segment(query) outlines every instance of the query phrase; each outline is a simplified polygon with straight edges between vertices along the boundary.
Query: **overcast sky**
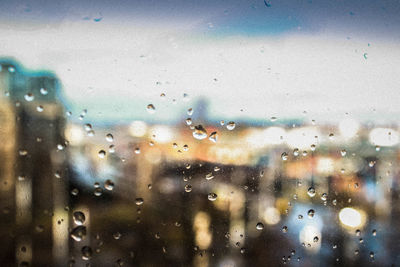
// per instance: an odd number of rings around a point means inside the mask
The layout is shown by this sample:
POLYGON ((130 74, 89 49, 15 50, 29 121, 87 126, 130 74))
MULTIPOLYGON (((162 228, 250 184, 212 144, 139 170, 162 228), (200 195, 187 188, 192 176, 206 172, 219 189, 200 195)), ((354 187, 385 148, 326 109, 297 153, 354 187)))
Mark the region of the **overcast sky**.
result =
POLYGON ((266 4, 262 1, 65 1, 0 1, 0 56, 12 56, 28 68, 53 70, 60 78, 69 107, 75 112, 87 108, 89 117, 98 121, 143 119, 174 120, 183 116, 182 110, 192 106, 198 97, 203 96, 209 100, 209 113, 211 117, 220 119, 286 117, 302 117, 303 111, 307 111, 307 117, 322 120, 340 120, 347 113, 362 120, 397 121, 400 114, 400 18, 400 1, 270 1, 266 4), (157 112, 151 116, 145 111, 148 103, 156 105, 157 112), (182 97, 185 92, 191 97, 186 103, 182 97), (162 92, 167 96, 163 102, 159 96, 162 92))

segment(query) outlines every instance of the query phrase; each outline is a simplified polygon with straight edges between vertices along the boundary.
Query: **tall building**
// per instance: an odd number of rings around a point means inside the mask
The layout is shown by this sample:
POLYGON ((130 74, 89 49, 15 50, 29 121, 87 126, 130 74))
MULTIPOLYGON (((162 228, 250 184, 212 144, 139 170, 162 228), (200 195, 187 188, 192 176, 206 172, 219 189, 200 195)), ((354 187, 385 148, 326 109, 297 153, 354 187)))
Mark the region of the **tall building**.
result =
POLYGON ((0 144, 1 158, 1 189, 0 203, 3 213, 0 222, 1 235, 5 238, 7 249, 0 253, 0 261, 9 263, 15 262, 21 265, 40 266, 55 266, 60 262, 66 263, 68 250, 68 213, 64 210, 67 203, 67 196, 65 191, 67 180, 65 164, 67 159, 63 135, 65 124, 63 106, 58 102, 56 97, 59 93, 59 83, 54 74, 46 72, 29 72, 11 60, 2 60, 0 64, 0 118, 2 122, 0 128, 1 140, 0 144))

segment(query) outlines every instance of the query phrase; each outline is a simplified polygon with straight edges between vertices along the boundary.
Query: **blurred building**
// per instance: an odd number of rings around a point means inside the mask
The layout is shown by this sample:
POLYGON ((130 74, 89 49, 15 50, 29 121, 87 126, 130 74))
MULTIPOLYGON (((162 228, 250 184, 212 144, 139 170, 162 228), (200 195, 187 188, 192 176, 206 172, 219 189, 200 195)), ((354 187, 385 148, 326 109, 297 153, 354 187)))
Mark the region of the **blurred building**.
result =
POLYGON ((59 84, 57 79, 52 73, 44 72, 33 73, 27 71, 12 60, 2 60, 0 64, 0 90, 1 128, 0 133, 2 140, 0 147, 2 159, 1 186, 1 203, 3 210, 0 229, 4 238, 8 238, 9 249, 0 252, 1 262, 14 262, 36 266, 56 266, 57 262, 66 261, 68 246, 68 216, 64 209, 67 203, 64 191, 67 180, 65 165, 66 155, 64 149, 66 145, 63 138, 65 124, 63 106, 58 102, 56 97, 59 93, 59 84))

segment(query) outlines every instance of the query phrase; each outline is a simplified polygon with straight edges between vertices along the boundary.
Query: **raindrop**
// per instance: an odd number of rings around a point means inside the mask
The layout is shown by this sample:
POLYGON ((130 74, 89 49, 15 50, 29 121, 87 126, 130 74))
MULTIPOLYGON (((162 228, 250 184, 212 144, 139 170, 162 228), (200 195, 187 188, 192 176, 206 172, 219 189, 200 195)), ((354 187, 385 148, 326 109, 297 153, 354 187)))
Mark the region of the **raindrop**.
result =
POLYGON ((315 188, 313 187, 309 187, 307 193, 310 197, 314 197, 316 193, 315 188))
POLYGON ((113 181, 112 181, 109 179, 105 181, 104 188, 107 190, 112 191, 114 189, 114 185, 113 181))
POLYGON ((135 154, 140 154, 141 152, 140 148, 135 148, 135 152, 134 150, 135 154))
POLYGON ((335 134, 331 133, 329 135, 329 140, 333 140, 334 139, 334 135, 335 134))
POLYGON ((42 105, 40 105, 36 107, 36 110, 39 112, 43 112, 44 109, 42 105))
POLYGON ((188 125, 192 125, 192 119, 191 118, 187 118, 186 121, 187 126, 188 125))
POLYGON ((43 95, 47 95, 48 94, 48 90, 45 88, 40 88, 40 93, 43 95))
POLYGON ((30 93, 25 94, 25 96, 24 97, 26 101, 30 102, 34 100, 34 95, 33 94, 29 92, 30 93))
POLYGON ((345 149, 342 149, 341 151, 341 155, 342 157, 346 156, 347 152, 345 149))
POLYGON ((205 180, 210 180, 214 178, 213 174, 212 173, 208 173, 205 178, 207 179, 205 180))
POLYGON ((303 219, 303 215, 299 214, 298 217, 298 219, 301 219, 299 220, 303 219))
POLYGON ((83 224, 85 221, 85 217, 84 213, 80 211, 77 211, 73 213, 73 220, 76 225, 83 225, 83 224))
POLYGON ((270 121, 273 122, 277 121, 277 117, 272 117, 271 116, 270 121))
POLYGON ((144 202, 143 198, 136 198, 135 200, 135 204, 138 206, 142 205, 144 202))
POLYGON ((153 114, 154 114, 156 110, 153 104, 149 104, 148 103, 147 108, 148 113, 153 114))
POLYGON ((264 229, 264 225, 260 222, 259 221, 256 225, 256 229, 259 230, 263 230, 264 229))
POLYGON ((372 167, 370 168, 374 167, 374 166, 376 162, 377 161, 370 161, 369 163, 369 167, 372 167))
POLYGON ((367 59, 368 58, 368 54, 366 53, 363 54, 364 59, 367 59))
POLYGON ((314 145, 313 143, 311 146, 311 151, 315 151, 316 147, 315 143, 314 145))
POLYGON ((189 192, 188 193, 192 191, 192 186, 190 184, 186 184, 185 187, 185 192, 189 192))
POLYGON ((281 155, 281 159, 284 161, 286 161, 288 158, 288 154, 285 152, 284 151, 281 155))
POLYGON ((111 142, 113 142, 114 139, 112 133, 111 135, 110 133, 106 135, 106 141, 111 142))
POLYGON ((110 145, 109 148, 109 153, 115 153, 115 145, 110 145))
POLYGON ((231 121, 229 122, 228 122, 227 126, 226 126, 229 131, 230 129, 230 131, 235 129, 236 125, 235 122, 231 121))
POLYGON ((20 149, 19 151, 19 155, 22 156, 26 156, 28 153, 28 151, 24 149, 20 149))
POLYGON ((75 241, 79 242, 83 240, 86 236, 86 227, 84 226, 76 226, 72 231, 70 235, 75 241))
POLYGON ((82 255, 82 259, 85 260, 90 260, 90 259, 92 255, 92 250, 89 246, 85 246, 83 247, 82 247, 81 251, 82 255))
POLYGON ((309 219, 310 218, 313 218, 315 213, 316 212, 312 209, 310 209, 307 214, 308 214, 309 219))
POLYGON ((106 152, 104 150, 100 150, 98 153, 98 157, 100 158, 104 158, 106 156, 106 152))
POLYGON ((296 157, 299 156, 299 149, 297 148, 296 147, 293 151, 293 155, 296 157))
POLYGON ((377 232, 376 229, 373 229, 372 231, 372 235, 375 236, 376 236, 377 232))
POLYGON ((221 126, 224 126, 225 125, 225 121, 223 120, 221 120, 220 123, 221 126))
POLYGON ((212 132, 209 137, 209 140, 215 143, 217 142, 218 136, 217 132, 212 132))
POLYGON ((217 194, 213 193, 209 193, 208 196, 208 200, 213 201, 215 201, 217 198, 217 194))
POLYGON ((321 196, 321 200, 326 201, 327 199, 327 195, 328 197, 327 193, 323 193, 321 196))
POLYGON ((84 127, 85 131, 89 131, 92 130, 92 125, 89 123, 85 124, 84 127))
POLYGON ((193 113, 193 110, 194 109, 190 108, 187 110, 187 113, 190 117, 193 113))
POLYGON ((117 232, 113 234, 113 236, 115 240, 119 240, 121 237, 122 236, 120 232, 117 232))
POLYGON ((103 192, 103 191, 100 187, 96 187, 98 188, 95 188, 94 193, 95 196, 101 196, 103 192))
POLYGON ((313 240, 316 244, 319 240, 318 236, 315 236, 313 239, 313 240))
POLYGON ((264 0, 264 3, 266 7, 271 7, 271 2, 268 0, 264 0))
POLYGON ((193 132, 193 137, 199 140, 205 139, 207 137, 207 133, 205 129, 202 125, 197 125, 199 126, 195 126, 195 130, 193 132))
POLYGON ((75 188, 71 190, 71 194, 74 196, 77 196, 79 194, 79 190, 76 188, 75 188))
POLYGON ((282 232, 285 233, 289 232, 288 231, 288 227, 287 226, 283 226, 282 228, 282 232))
POLYGON ((374 258, 374 252, 371 251, 369 255, 370 255, 370 258, 374 258))

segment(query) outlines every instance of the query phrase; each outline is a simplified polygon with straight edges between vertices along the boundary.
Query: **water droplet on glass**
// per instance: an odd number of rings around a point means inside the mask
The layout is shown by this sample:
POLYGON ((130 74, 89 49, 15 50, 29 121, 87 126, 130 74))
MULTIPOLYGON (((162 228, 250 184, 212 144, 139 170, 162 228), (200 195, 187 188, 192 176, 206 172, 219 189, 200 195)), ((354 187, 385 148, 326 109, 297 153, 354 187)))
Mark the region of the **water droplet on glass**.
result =
POLYGON ((315 213, 316 212, 312 209, 310 209, 307 214, 308 214, 309 219, 310 218, 313 218, 315 213))
POLYGON ((285 152, 284 151, 281 155, 281 159, 284 161, 286 161, 288 158, 288 154, 285 152))
POLYGON ((331 133, 329 135, 329 140, 333 140, 334 139, 334 135, 335 134, 331 133))
POLYGON ((138 206, 142 205, 144 202, 143 198, 136 198, 135 200, 135 204, 138 206))
POLYGON ((191 118, 187 118, 186 121, 187 126, 188 125, 192 125, 192 119, 191 118))
POLYGON ((311 148, 311 151, 315 151, 316 147, 315 143, 314 145, 313 143, 310 148, 311 148))
POLYGON ((256 229, 259 230, 263 230, 264 229, 264 225, 260 222, 259 221, 256 225, 256 229))
POLYGON ((342 149, 341 151, 341 155, 342 157, 346 156, 347 152, 345 149, 342 149))
POLYGON ((229 122, 228 123, 226 127, 228 130, 234 130, 236 126, 235 122, 231 121, 229 122))
POLYGON ((374 167, 374 166, 376 162, 374 161, 370 161, 368 165, 370 166, 368 167, 372 167, 370 168, 374 167))
POLYGON ((105 189, 111 191, 114 189, 114 183, 109 179, 105 181, 104 186, 105 189))
POLYGON ((209 140, 215 143, 217 142, 218 136, 217 132, 212 132, 209 137, 209 140))
POLYGON ((223 120, 221 120, 220 123, 221 126, 224 126, 225 125, 225 121, 223 120))
POLYGON ((364 59, 367 59, 368 58, 368 54, 366 53, 363 54, 364 59))
POLYGON ((43 95, 47 95, 48 94, 48 90, 45 88, 40 88, 40 93, 43 95))
POLYGON ((323 193, 321 196, 321 200, 326 201, 327 199, 327 193, 323 193))
POLYGON ((77 226, 72 230, 70 235, 75 241, 79 242, 83 240, 86 236, 86 227, 84 226, 77 226))
POLYGON ((299 152, 300 153, 298 148, 296 148, 293 150, 293 154, 295 157, 299 156, 299 152))
POLYGON ((106 152, 104 150, 100 150, 98 153, 98 157, 100 158, 104 158, 106 156, 106 152))
POLYGON ((89 246, 85 246, 83 247, 82 247, 81 251, 82 255, 82 259, 85 260, 90 260, 90 259, 92 255, 92 250, 89 246))
POLYGON ((135 152, 134 150, 135 154, 140 154, 141 152, 140 148, 135 148, 135 152))
POLYGON ((31 93, 26 93, 24 97, 26 101, 30 102, 34 100, 34 95, 31 93))
POLYGON ((282 232, 285 233, 289 232, 288 231, 288 227, 287 226, 283 226, 282 228, 282 232))
POLYGON ((71 190, 71 194, 74 196, 77 196, 79 194, 79 190, 76 188, 75 188, 71 190))
POLYGON ((120 232, 116 232, 113 234, 113 238, 116 240, 119 240, 121 237, 122 236, 120 232))
POLYGON ((111 142, 113 142, 114 138, 113 140, 113 135, 109 133, 109 134, 106 135, 106 141, 111 142))
POLYGON ((217 198, 217 194, 213 193, 209 193, 208 196, 208 200, 213 201, 215 201, 217 198))
POLYGON ((319 240, 318 236, 316 236, 313 238, 313 242, 317 243, 319 240))
POLYGON ((307 193, 310 197, 314 197, 316 193, 316 191, 314 187, 309 187, 307 193))
POLYGON ((185 187, 185 192, 189 192, 188 193, 192 191, 192 186, 190 184, 186 184, 185 187))
POLYGON ((377 232, 376 229, 373 229, 372 231, 372 235, 375 236, 376 236, 377 232))
POLYGON ((76 225, 83 225, 83 224, 85 221, 85 216, 83 212, 77 211, 73 213, 73 220, 76 225))
POLYGON ((193 113, 193 110, 194 109, 190 108, 187 110, 187 113, 190 117, 193 113))
POLYGON ((299 214, 298 217, 298 219, 301 219, 299 220, 303 219, 303 215, 299 214))
POLYGON ((153 104, 149 104, 148 103, 147 108, 148 113, 153 114, 154 114, 156 110, 153 104))
POLYGON ((103 192, 103 191, 100 187, 96 187, 98 188, 95 188, 94 193, 95 196, 101 196, 103 192))
POLYGON ((207 137, 207 133, 205 129, 202 125, 197 125, 199 126, 195 126, 195 130, 193 132, 193 137, 199 140, 205 139, 207 137))
POLYGON ((44 110, 43 106, 41 105, 40 105, 36 107, 36 110, 39 112, 43 112, 44 110))
POLYGON ((214 178, 213 174, 212 173, 208 173, 205 178, 207 179, 205 180, 210 180, 214 178))

